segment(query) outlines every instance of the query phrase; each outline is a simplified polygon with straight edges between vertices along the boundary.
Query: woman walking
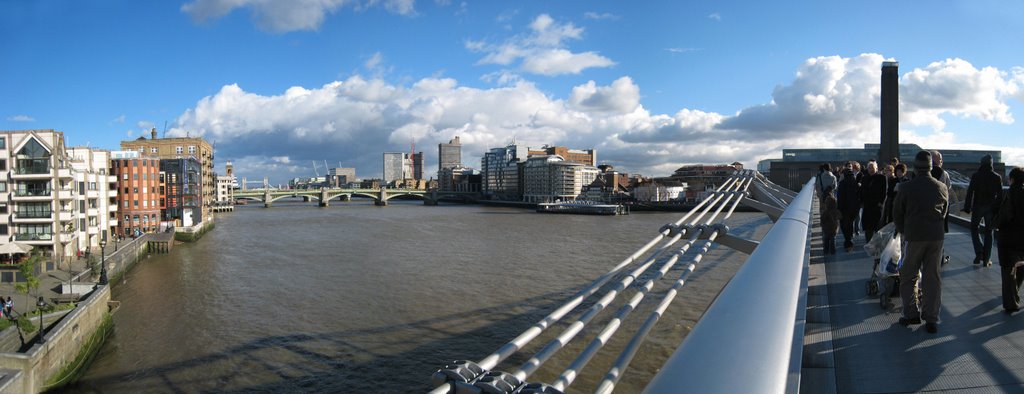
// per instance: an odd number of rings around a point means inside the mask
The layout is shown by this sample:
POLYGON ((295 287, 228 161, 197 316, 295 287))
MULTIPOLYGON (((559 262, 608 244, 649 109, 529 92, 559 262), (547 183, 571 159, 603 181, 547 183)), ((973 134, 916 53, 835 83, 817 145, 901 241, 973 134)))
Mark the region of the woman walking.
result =
POLYGON ((998 255, 1001 268, 1003 306, 1006 313, 1013 313, 1019 311, 1021 307, 1020 292, 1021 285, 1024 280, 1024 266, 1017 267, 1017 263, 1024 263, 1024 167, 1014 167, 1009 174, 1010 187, 1008 192, 1004 194, 996 219, 998 255))

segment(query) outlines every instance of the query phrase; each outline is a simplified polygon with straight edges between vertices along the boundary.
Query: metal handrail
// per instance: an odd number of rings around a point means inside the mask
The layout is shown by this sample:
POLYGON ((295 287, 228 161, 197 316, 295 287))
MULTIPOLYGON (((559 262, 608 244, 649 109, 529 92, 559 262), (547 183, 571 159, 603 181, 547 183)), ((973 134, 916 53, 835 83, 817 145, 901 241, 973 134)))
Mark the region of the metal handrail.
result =
POLYGON ((644 393, 674 393, 684 386, 688 392, 747 392, 754 388, 760 392, 782 393, 786 391, 791 358, 801 356, 792 352, 800 294, 803 285, 802 274, 806 260, 808 234, 813 196, 813 180, 809 180, 746 262, 730 281, 683 342, 645 389, 644 393))

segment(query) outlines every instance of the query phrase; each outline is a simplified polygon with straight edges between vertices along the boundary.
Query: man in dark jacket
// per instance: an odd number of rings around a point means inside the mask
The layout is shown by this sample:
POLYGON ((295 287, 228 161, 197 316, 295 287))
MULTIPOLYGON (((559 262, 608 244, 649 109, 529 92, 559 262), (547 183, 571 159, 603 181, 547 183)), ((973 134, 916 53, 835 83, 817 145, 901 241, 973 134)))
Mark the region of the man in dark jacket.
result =
POLYGON ((893 214, 895 226, 906 242, 903 265, 900 269, 901 284, 899 288, 903 306, 902 316, 898 321, 902 325, 920 324, 922 319, 926 322, 925 329, 930 333, 936 333, 941 303, 941 282, 940 267, 945 233, 944 223, 948 210, 948 191, 945 185, 930 175, 932 159, 930 152, 922 151, 915 156, 914 165, 916 174, 915 178, 900 185, 894 203, 893 214), (922 298, 919 306, 917 289, 919 281, 922 289, 922 298))
POLYGON ((861 185, 861 200, 863 208, 862 215, 862 227, 865 233, 866 242, 870 242, 874 234, 878 229, 882 214, 882 210, 886 195, 887 180, 885 176, 878 172, 877 164, 873 159, 867 163, 867 174, 862 178, 861 185))
POLYGON ((844 248, 846 252, 852 251, 853 247, 854 225, 855 219, 860 208, 859 189, 856 177, 851 169, 845 169, 842 178, 839 182, 837 193, 838 207, 841 213, 841 220, 840 224, 844 237, 844 248))
MULTIPOLYGON (((942 168, 943 164, 943 158, 941 152, 937 150, 931 150, 930 152, 932 159, 932 168, 930 172, 931 176, 946 186, 950 203, 955 200, 956 196, 952 188, 951 179, 948 173, 942 168)), ((944 221, 944 232, 949 233, 949 212, 947 211, 944 221)), ((950 258, 943 250, 941 264, 943 266, 949 263, 950 258)))
POLYGON ((1006 313, 1013 313, 1019 311, 1022 306, 1019 292, 1024 279, 1024 266, 1019 267, 1016 265, 1024 261, 1024 167, 1014 167, 1008 175, 1010 186, 1008 191, 1004 194, 996 221, 1002 222, 992 224, 999 229, 997 237, 998 251, 1001 269, 1002 293, 1003 306, 1006 313))
POLYGON ((994 215, 1002 196, 1002 177, 993 170, 993 157, 986 154, 981 160, 981 165, 978 171, 973 174, 968 187, 964 205, 962 211, 971 214, 971 236, 975 254, 974 265, 984 264, 991 267, 992 233, 994 228, 993 221, 994 215), (986 223, 983 228, 979 225, 982 220, 986 223))

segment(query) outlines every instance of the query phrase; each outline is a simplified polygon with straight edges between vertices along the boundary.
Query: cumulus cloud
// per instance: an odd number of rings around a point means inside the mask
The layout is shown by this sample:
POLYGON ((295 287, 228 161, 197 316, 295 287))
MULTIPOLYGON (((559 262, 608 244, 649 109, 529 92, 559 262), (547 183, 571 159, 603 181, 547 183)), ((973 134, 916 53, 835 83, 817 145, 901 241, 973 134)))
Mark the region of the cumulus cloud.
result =
POLYGON ((584 15, 585 18, 595 20, 612 20, 619 19, 619 16, 617 15, 605 12, 606 13, 590 12, 585 12, 584 15))
MULTIPOLYGON (((652 113, 641 104, 641 88, 627 75, 609 82, 587 81, 556 97, 520 77, 509 77, 501 87, 472 88, 449 78, 425 78, 408 85, 392 84, 377 78, 352 77, 313 88, 292 87, 277 95, 254 94, 237 85, 227 85, 181 114, 169 135, 198 134, 218 143, 218 157, 229 159, 248 157, 247 161, 235 161, 239 174, 261 179, 264 175, 290 178, 310 160, 341 161, 356 168, 361 177, 380 177, 382 151, 407 151, 411 142, 426 154, 427 174, 434 172, 437 160, 435 144, 460 136, 465 164, 476 168, 484 151, 513 141, 535 147, 546 144, 598 149, 601 160, 626 171, 656 176, 667 175, 682 164, 739 161, 751 166, 761 159, 779 157, 783 148, 858 147, 878 139, 881 54, 866 54, 848 58, 834 56, 809 59, 799 66, 792 81, 774 88, 770 102, 744 108, 731 115, 686 108, 671 114, 652 113)), ((979 69, 956 60, 905 71, 900 83, 915 86, 901 90, 902 140, 941 148, 961 144, 953 130, 935 129, 927 117, 965 116, 987 122, 1013 122, 1006 103, 1020 94, 1020 72, 979 69), (938 85, 958 86, 970 94, 942 95, 938 85), (962 101, 943 103, 940 97, 962 101)), ((1024 153, 1024 149, 1006 149, 1006 160, 1024 153)))
POLYGON ((710 14, 709 13, 708 18, 716 21, 721 21, 721 16, 719 13, 715 12, 715 13, 710 14))
POLYGON ((125 123, 126 119, 126 116, 122 114, 122 115, 119 116, 115 118, 110 121, 112 123, 122 124, 125 123))
POLYGON ((33 122, 36 120, 32 117, 27 115, 21 114, 17 115, 10 116, 6 118, 8 121, 19 122, 33 122))
POLYGON ((593 51, 574 53, 566 48, 566 41, 582 39, 583 29, 571 23, 559 23, 547 14, 540 14, 530 24, 528 33, 515 36, 500 44, 491 44, 485 41, 468 40, 464 46, 471 51, 485 53, 484 57, 478 61, 478 64, 510 65, 519 61, 521 70, 528 73, 550 76, 565 74, 579 74, 583 69, 609 67, 615 64, 612 60, 593 51))
POLYGON ((255 23, 262 29, 275 32, 285 32, 301 30, 317 30, 327 16, 346 6, 351 6, 357 10, 378 5, 390 12, 403 15, 415 15, 415 0, 239 0, 194 0, 181 6, 181 11, 187 13, 197 22, 203 22, 220 18, 239 8, 248 8, 255 23))

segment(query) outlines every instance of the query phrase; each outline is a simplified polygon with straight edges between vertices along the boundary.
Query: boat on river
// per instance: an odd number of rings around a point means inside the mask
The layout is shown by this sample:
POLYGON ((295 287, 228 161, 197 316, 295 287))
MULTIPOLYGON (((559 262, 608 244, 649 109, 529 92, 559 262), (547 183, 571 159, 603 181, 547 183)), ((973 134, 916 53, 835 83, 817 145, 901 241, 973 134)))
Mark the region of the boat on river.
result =
POLYGON ((581 201, 575 201, 548 203, 541 203, 537 204, 536 211, 540 213, 584 214, 597 215, 627 215, 629 211, 628 207, 617 204, 607 204, 591 201, 579 200, 581 201))

